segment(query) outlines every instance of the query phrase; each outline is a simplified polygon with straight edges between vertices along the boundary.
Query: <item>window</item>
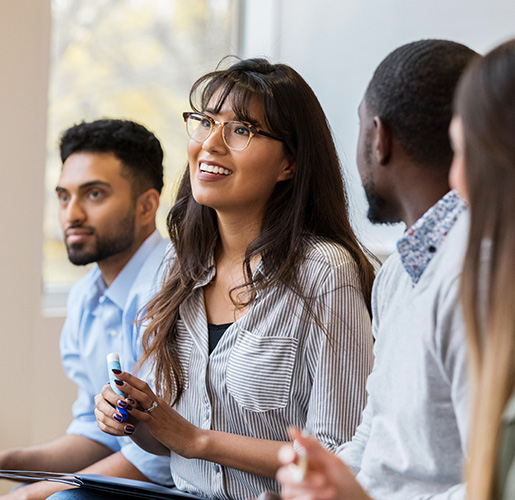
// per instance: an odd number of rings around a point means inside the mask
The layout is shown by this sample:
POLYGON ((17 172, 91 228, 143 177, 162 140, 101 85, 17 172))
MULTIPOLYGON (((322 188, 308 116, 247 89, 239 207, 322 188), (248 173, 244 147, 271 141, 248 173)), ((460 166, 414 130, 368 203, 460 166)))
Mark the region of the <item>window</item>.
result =
POLYGON ((186 162, 186 135, 181 113, 189 109, 188 94, 191 85, 197 77, 213 69, 223 56, 239 54, 239 0, 65 0, 52 0, 52 50, 49 93, 48 134, 46 177, 43 277, 45 294, 66 293, 70 285, 85 273, 86 269, 69 264, 57 219, 57 205, 54 189, 58 179, 61 165, 58 152, 59 135, 70 126, 83 120, 88 121, 103 117, 130 119, 142 123, 158 136, 165 152, 165 183, 158 220, 161 232, 165 234, 165 216, 171 203, 174 185, 186 162))

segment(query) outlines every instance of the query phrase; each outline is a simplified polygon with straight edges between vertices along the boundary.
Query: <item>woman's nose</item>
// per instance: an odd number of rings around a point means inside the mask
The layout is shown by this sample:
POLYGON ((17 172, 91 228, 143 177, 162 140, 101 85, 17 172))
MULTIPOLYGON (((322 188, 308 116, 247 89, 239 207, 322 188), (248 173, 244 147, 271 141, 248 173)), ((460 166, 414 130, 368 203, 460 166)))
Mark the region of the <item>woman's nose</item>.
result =
POLYGON ((203 149, 209 152, 215 151, 221 153, 227 152, 227 147, 224 140, 223 135, 223 128, 222 124, 213 124, 213 127, 209 136, 202 144, 203 149))

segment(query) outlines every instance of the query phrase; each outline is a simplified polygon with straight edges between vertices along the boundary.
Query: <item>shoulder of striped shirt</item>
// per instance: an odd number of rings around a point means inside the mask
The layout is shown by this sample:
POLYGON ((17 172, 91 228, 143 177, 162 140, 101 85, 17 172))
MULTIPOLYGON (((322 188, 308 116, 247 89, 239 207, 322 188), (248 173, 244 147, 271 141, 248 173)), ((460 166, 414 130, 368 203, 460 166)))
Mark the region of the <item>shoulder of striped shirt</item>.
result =
POLYGON ((311 262, 318 262, 329 267, 338 267, 344 264, 355 263, 350 253, 343 245, 321 237, 320 236, 308 235, 306 239, 305 259, 311 262))

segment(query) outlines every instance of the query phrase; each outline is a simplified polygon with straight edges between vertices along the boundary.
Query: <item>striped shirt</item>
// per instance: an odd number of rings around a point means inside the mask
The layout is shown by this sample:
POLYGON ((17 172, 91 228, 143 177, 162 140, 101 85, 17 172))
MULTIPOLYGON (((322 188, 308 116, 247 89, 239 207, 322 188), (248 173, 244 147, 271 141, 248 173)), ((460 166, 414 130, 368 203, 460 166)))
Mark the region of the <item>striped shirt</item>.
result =
MULTIPOLYGON (((185 392, 175 408, 184 418, 200 428, 277 441, 289 441, 287 426, 293 425, 307 430, 321 441, 328 449, 333 450, 352 437, 366 402, 366 381, 372 367, 372 347, 371 322, 361 290, 356 263, 342 246, 311 236, 307 241, 307 252, 298 272, 300 288, 306 297, 311 297, 316 320, 307 313, 302 300, 285 287, 277 286, 259 292, 246 313, 227 329, 212 353, 208 354, 208 327, 205 310, 203 288, 216 275, 213 265, 180 308, 177 341, 185 378, 185 392)), ((186 459, 171 452, 171 472, 176 485, 180 489, 219 499, 244 499, 257 496, 264 490, 279 491, 279 484, 273 480, 199 459, 186 459)))

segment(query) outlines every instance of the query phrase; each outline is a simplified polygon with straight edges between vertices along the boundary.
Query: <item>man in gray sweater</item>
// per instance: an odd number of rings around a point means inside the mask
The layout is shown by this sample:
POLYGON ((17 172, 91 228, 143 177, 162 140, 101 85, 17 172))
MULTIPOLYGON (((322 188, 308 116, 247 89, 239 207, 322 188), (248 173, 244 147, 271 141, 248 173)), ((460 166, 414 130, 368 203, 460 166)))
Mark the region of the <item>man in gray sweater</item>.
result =
MULTIPOLYGON (((377 276, 373 292, 373 321, 375 364, 367 383, 368 403, 355 436, 339 450, 338 457, 327 453, 313 440, 294 432, 294 437, 307 453, 308 469, 301 479, 295 467, 288 465, 280 469, 278 477, 283 484, 283 498, 340 498, 388 500, 465 499, 465 485, 461 485, 469 415, 465 333, 459 305, 459 279, 468 233, 468 215, 463 203, 453 191, 449 192, 448 173, 452 158, 448 135, 454 89, 463 70, 476 53, 461 44, 439 40, 423 40, 402 46, 390 54, 376 69, 359 109, 360 123, 357 158, 359 171, 369 204, 368 218, 375 223, 404 222, 408 228, 397 244, 397 250, 384 264, 377 276)), ((296 459, 285 452, 284 463, 296 459)))

